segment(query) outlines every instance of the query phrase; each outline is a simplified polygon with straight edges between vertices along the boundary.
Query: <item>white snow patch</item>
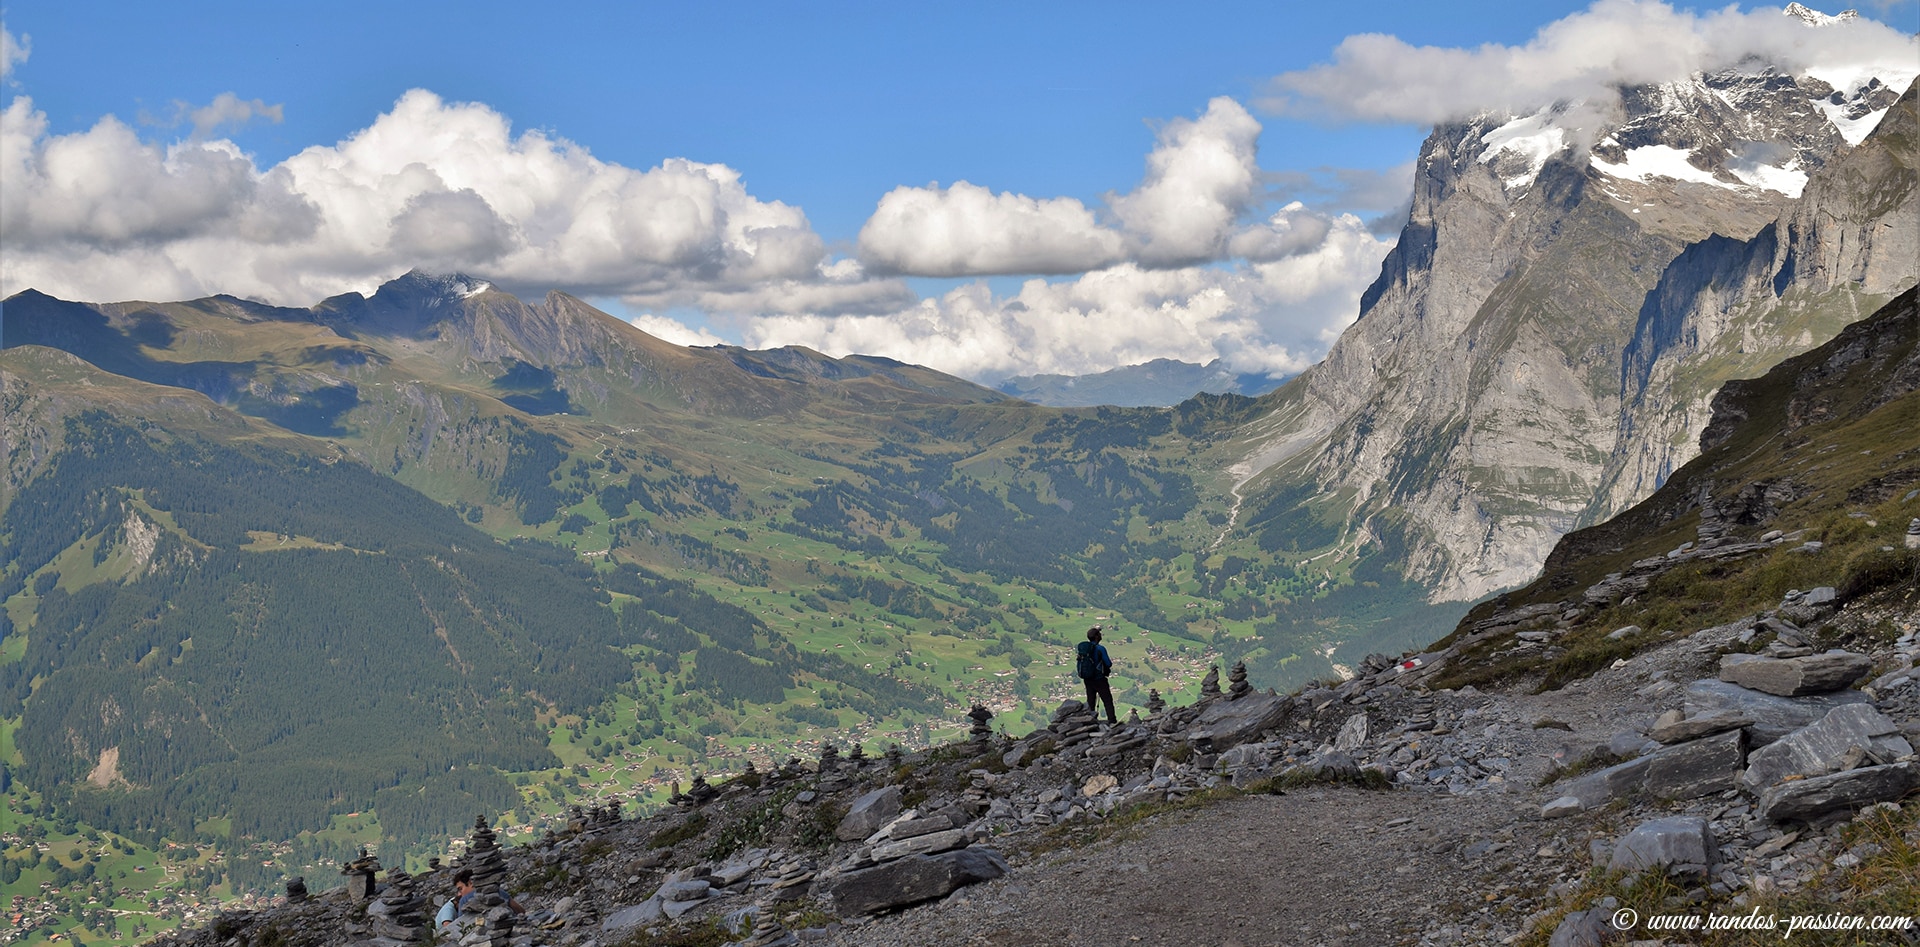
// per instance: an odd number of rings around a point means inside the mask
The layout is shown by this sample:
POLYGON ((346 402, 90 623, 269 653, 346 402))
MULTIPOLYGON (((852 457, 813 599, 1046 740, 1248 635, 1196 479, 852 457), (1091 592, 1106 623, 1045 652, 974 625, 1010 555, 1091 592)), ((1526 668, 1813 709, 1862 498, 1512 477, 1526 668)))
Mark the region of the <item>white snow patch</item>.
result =
POLYGON ((1798 169, 1797 159, 1784 167, 1761 165, 1750 167, 1729 167, 1730 172, 1748 186, 1775 191, 1792 198, 1799 198, 1808 180, 1808 174, 1798 169))
POLYGON ((493 289, 491 283, 484 281, 475 281, 460 292, 463 298, 470 298, 493 289))
POLYGON ((1707 184, 1731 190, 1735 186, 1718 179, 1710 172, 1699 169, 1688 162, 1691 152, 1664 145, 1650 145, 1629 150, 1621 164, 1611 164, 1597 157, 1591 159, 1592 166, 1610 176, 1644 182, 1656 177, 1707 184))
MULTIPOLYGON (((1920 75, 1920 71, 1910 62, 1875 61, 1821 64, 1805 69, 1806 76, 1825 82, 1850 101, 1875 79, 1896 93, 1904 92, 1920 75)), ((1857 145, 1878 125, 1886 113, 1886 108, 1855 118, 1848 118, 1845 113, 1846 106, 1834 104, 1825 98, 1811 101, 1829 119, 1849 145, 1857 145)))
POLYGON ((1481 163, 1489 163, 1504 152, 1513 152, 1527 160, 1527 171, 1505 180, 1507 189, 1523 187, 1531 184, 1548 159, 1566 148, 1566 137, 1563 129, 1551 124, 1550 110, 1544 110, 1538 113, 1511 121, 1483 135, 1480 141, 1488 147, 1479 158, 1481 163))

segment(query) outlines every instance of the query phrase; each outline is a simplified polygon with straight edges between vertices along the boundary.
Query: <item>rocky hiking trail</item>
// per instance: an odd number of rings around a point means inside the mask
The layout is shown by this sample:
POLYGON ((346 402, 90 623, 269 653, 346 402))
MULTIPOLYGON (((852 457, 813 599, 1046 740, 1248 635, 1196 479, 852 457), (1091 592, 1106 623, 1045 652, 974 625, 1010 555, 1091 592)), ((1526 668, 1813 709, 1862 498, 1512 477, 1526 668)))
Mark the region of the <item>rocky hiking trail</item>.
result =
MULTIPOLYGON (((1371 656, 1352 680, 1287 695, 1253 690, 1237 665, 1224 689, 1210 672, 1197 705, 1170 708, 1152 694, 1148 717, 1102 728, 1078 701, 1063 703, 1046 728, 1017 737, 992 732, 990 711, 973 708, 971 740, 921 753, 824 750, 816 766, 796 761, 713 785, 699 778, 663 812, 627 820, 613 803, 530 845, 501 850, 482 819, 462 863, 486 883, 458 926, 438 939, 471 947, 711 947, 973 945, 1576 945, 1696 943, 1613 931, 1606 924, 1615 905, 1674 911, 1874 907, 1920 915, 1919 785, 1920 615, 1845 613, 1825 589, 1736 622, 1687 633, 1614 632, 1635 645, 1631 655, 1544 693, 1522 679, 1493 692, 1437 686, 1465 651, 1502 634, 1521 648, 1554 648, 1580 616, 1534 608, 1495 614, 1441 650, 1400 660, 1371 656), (530 908, 522 917, 503 906, 508 891, 530 908)), ((347 866, 349 888, 219 920, 209 930, 169 935, 162 943, 204 945, 410 944, 430 939, 423 922, 451 889, 451 867, 383 879, 372 857, 347 866)))

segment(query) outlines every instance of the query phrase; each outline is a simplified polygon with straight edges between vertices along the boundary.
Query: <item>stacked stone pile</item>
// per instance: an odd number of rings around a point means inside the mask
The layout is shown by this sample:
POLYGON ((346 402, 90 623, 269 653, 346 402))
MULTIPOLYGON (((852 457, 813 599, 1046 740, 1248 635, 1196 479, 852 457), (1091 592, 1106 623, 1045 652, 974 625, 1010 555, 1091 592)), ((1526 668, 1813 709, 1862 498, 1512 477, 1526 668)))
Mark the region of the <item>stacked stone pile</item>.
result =
POLYGON ((506 865, 494 832, 489 825, 485 814, 476 816, 463 866, 472 873, 472 882, 476 890, 483 894, 498 894, 506 875, 506 865))
POLYGON ((429 939, 430 905, 426 897, 416 892, 414 880, 400 867, 388 871, 382 896, 368 907, 367 914, 374 943, 382 945, 398 945, 422 942, 429 939))

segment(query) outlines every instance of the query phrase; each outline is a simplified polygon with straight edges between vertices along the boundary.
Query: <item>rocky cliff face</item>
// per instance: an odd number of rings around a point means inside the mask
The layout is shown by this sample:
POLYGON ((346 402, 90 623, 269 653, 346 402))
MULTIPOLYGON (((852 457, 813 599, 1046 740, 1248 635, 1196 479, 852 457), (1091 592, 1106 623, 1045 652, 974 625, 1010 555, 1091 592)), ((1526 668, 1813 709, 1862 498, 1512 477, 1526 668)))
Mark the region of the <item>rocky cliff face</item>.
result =
POLYGON ((1920 251, 1920 217, 1914 203, 1920 187, 1920 97, 1911 87, 1867 139, 1811 177, 1801 198, 1748 241, 1714 237, 1689 247, 1669 267, 1643 305, 1624 363, 1620 436, 1588 519, 1598 520, 1656 489, 1675 468, 1691 459, 1707 421, 1712 394, 1726 379, 1756 376, 1781 354, 1811 348, 1913 284, 1920 251))
POLYGON ((1885 80, 1837 90, 1820 80, 1768 72, 1696 76, 1691 81, 1622 90, 1618 102, 1562 104, 1522 118, 1490 117, 1435 129, 1418 158, 1412 215, 1380 277, 1363 298, 1361 316, 1322 363, 1268 398, 1271 411, 1241 432, 1242 527, 1255 532, 1302 509, 1340 528, 1343 554, 1383 545, 1441 600, 1471 599, 1528 579, 1559 536, 1643 497, 1693 452, 1708 397, 1722 380, 1809 348, 1915 279, 1913 244, 1911 95, 1882 133, 1858 137, 1894 104, 1885 80), (1738 358, 1702 357, 1730 347, 1738 358))

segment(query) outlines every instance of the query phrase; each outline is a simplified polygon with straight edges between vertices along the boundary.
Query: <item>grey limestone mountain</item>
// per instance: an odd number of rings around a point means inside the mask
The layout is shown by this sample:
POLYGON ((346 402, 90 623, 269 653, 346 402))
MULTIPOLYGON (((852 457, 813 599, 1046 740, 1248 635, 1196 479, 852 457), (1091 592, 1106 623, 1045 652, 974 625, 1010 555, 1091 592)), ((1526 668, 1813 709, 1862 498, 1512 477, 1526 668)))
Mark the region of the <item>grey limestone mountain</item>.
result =
POLYGON ((1605 518, 1645 496, 1695 452, 1712 393, 1726 378, 1756 374, 1785 357, 1811 348, 1914 282, 1920 267, 1920 219, 1915 216, 1914 93, 1900 97, 1880 78, 1837 89, 1820 79, 1749 68, 1620 91, 1615 102, 1562 104, 1523 117, 1493 116, 1437 127, 1420 150, 1410 221, 1363 301, 1360 317, 1321 363, 1264 399, 1265 412, 1239 433, 1235 525, 1271 547, 1304 522, 1316 523, 1344 555, 1385 547, 1439 601, 1475 598, 1528 579, 1559 535, 1605 518))

